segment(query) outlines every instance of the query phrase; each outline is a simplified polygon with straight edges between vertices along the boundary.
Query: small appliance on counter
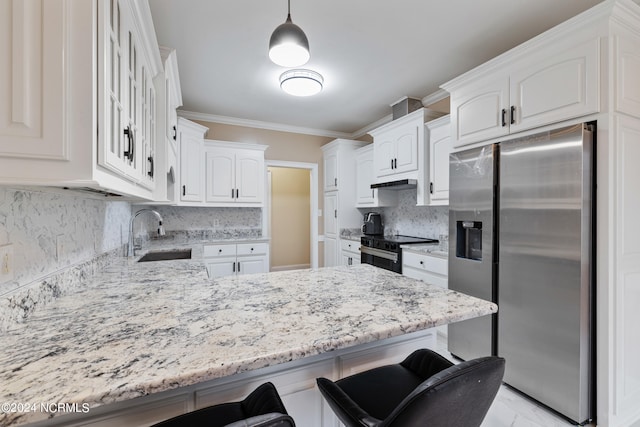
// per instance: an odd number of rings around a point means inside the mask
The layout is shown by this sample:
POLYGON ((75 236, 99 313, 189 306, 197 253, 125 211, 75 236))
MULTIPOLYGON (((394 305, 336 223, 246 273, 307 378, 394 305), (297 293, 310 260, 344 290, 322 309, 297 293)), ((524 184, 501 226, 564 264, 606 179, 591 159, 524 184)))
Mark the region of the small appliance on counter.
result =
POLYGON ((369 212, 364 215, 364 222, 362 228, 363 234, 368 235, 383 235, 384 233, 383 225, 381 215, 375 212, 369 212))

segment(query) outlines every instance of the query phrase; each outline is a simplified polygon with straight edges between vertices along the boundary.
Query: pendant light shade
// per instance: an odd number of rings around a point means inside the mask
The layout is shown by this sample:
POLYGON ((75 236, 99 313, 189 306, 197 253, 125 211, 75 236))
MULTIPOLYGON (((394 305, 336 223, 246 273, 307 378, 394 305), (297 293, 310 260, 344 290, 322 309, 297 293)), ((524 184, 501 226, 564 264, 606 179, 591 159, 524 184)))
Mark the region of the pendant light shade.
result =
POLYGON ((308 40, 301 28, 292 22, 290 12, 290 3, 289 1, 288 14, 286 21, 275 29, 271 36, 269 46, 269 58, 276 64, 285 67, 295 67, 303 65, 308 61, 310 57, 308 40))
POLYGON ((283 72, 280 78, 280 83, 282 90, 291 95, 298 96, 309 96, 317 94, 322 90, 324 81, 322 75, 314 71, 306 69, 294 69, 283 72))

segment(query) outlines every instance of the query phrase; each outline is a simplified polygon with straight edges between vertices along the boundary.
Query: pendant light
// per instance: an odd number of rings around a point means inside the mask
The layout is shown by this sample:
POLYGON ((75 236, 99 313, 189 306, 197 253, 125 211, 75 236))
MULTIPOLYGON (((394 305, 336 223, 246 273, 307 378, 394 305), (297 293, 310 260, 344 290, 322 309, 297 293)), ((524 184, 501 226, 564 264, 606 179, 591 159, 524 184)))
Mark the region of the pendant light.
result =
POLYGON ((288 0, 288 15, 286 21, 275 29, 271 36, 269 46, 269 58, 276 64, 285 67, 297 67, 305 64, 310 58, 308 39, 302 29, 292 22, 290 12, 290 0, 288 0))

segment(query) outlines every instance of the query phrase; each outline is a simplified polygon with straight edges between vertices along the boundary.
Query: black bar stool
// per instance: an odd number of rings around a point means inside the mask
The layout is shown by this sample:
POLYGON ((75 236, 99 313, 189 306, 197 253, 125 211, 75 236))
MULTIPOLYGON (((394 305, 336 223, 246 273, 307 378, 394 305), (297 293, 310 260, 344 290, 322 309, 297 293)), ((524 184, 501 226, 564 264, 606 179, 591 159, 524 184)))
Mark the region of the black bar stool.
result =
POLYGON ((201 426, 214 427, 295 427, 294 421, 288 414, 277 391, 272 383, 268 382, 260 386, 246 397, 243 401, 237 402, 225 403, 201 409, 171 418, 156 424, 151 427, 197 427, 201 426))
POLYGON ((323 396, 339 419, 348 427, 444 427, 448 426, 465 427, 478 427, 482 422, 497 393, 504 374, 504 359, 499 357, 484 357, 460 363, 456 365, 433 351, 422 349, 414 352, 399 364, 379 367, 344 378, 335 382, 322 378, 317 378, 317 384, 323 396))

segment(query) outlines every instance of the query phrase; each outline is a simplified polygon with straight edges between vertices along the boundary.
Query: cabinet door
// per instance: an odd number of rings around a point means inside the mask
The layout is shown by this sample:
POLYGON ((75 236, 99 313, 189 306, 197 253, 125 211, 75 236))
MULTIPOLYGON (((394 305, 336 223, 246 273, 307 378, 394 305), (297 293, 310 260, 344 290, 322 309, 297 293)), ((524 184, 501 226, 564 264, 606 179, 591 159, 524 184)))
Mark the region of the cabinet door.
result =
POLYGON ((257 257, 238 257, 237 262, 236 269, 238 274, 245 274, 264 273, 269 271, 269 268, 267 264, 267 258, 264 256, 257 257))
POLYGON ((201 137, 194 135, 189 132, 180 132, 180 155, 181 199, 183 201, 201 202, 203 199, 203 177, 202 177, 204 162, 202 159, 203 141, 201 137))
POLYGON ((451 115, 453 143, 455 148, 476 142, 509 134, 508 124, 509 116, 507 109, 509 108, 509 80, 507 75, 498 75, 476 81, 466 86, 455 90, 451 95, 451 115))
POLYGON ((430 187, 430 204, 448 204, 449 194, 449 155, 453 148, 449 122, 448 121, 436 128, 430 129, 429 136, 429 165, 430 187))
POLYGON ((104 53, 98 57, 104 58, 104 63, 99 63, 100 73, 100 83, 104 89, 105 94, 101 104, 103 110, 101 116, 104 120, 101 144, 98 155, 98 163, 102 166, 121 175, 135 176, 133 161, 135 153, 135 134, 130 125, 132 120, 129 111, 129 57, 129 31, 124 16, 122 0, 115 0, 111 2, 101 2, 99 19, 104 28, 104 37, 102 45, 104 53))
POLYGON ((212 260, 208 259, 205 260, 206 267, 209 278, 217 278, 232 275, 236 273, 236 257, 232 258, 221 258, 212 260))
POLYGON ((222 148, 207 148, 206 153, 206 202, 235 202, 235 154, 233 150, 222 148))
MULTIPOLYGON (((394 173, 400 173, 418 170, 418 142, 419 126, 413 125, 406 128, 398 129, 395 135, 395 148, 394 173)), ((420 126, 424 126, 421 122, 420 126)))
POLYGON ((337 151, 331 151, 326 153, 325 153, 323 161, 324 161, 324 191, 332 191, 338 189, 338 158, 337 151))
POLYGON ((237 192, 235 201, 239 202, 261 204, 264 199, 264 153, 252 150, 238 150, 236 155, 235 166, 236 170, 235 175, 235 180, 237 192))
POLYGON ((344 266, 348 266, 351 265, 351 254, 347 252, 343 251, 342 250, 340 257, 340 265, 344 266))
POLYGON ((324 233, 329 237, 333 238, 337 238, 338 230, 338 224, 337 220, 338 210, 338 201, 337 194, 325 194, 324 205, 324 215, 325 223, 324 221, 325 228, 324 233))
POLYGON ((372 205, 374 202, 374 190, 370 188, 370 187, 373 182, 373 152, 369 150, 366 154, 358 156, 356 162, 356 205, 372 205))
POLYGON ((155 88, 147 67, 143 66, 142 71, 142 136, 143 150, 141 158, 142 160, 142 177, 141 184, 145 187, 151 189, 155 188, 155 181, 156 167, 155 163, 156 143, 156 103, 155 88))
POLYGON ((395 141, 391 139, 393 135, 385 134, 374 139, 374 171, 376 177, 381 177, 393 174, 395 171, 393 160, 395 159, 395 141))
POLYGON ((142 70, 141 65, 142 57, 137 35, 130 14, 122 14, 122 20, 125 31, 125 47, 124 52, 126 56, 124 78, 126 106, 124 120, 124 133, 127 144, 127 151, 125 151, 125 162, 128 168, 126 172, 133 180, 137 181, 141 180, 144 161, 143 154, 142 114, 141 110, 142 104, 142 70))
POLYGON ((324 246, 324 267, 332 267, 337 265, 338 261, 338 246, 336 238, 325 237, 324 246))
MULTIPOLYGON (((65 51, 66 39, 69 35, 66 1, 58 0, 49 0, 38 2, 16 1, 0 2, 0 120, 0 151, 3 157, 21 157, 33 159, 69 160, 69 138, 65 137, 66 91, 67 56, 65 51)), ((102 19, 103 26, 109 21, 102 19)), ((108 81, 100 79, 101 84, 108 81)))
POLYGON ((555 56, 541 58, 533 57, 516 72, 510 74, 510 96, 514 114, 511 120, 511 133, 597 112, 599 108, 599 39, 595 39, 555 56))

